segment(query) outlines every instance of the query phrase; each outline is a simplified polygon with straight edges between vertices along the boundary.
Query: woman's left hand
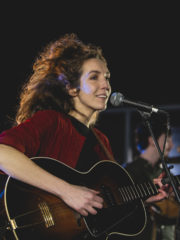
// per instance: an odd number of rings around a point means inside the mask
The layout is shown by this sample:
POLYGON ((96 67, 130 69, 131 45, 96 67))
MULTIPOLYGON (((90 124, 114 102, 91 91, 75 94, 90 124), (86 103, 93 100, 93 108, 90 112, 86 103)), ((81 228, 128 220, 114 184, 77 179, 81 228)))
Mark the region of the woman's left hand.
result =
MULTIPOLYGON (((151 197, 147 199, 146 198, 146 203, 151 203, 163 200, 164 199, 169 197, 170 192, 170 188, 168 184, 163 185, 162 182, 162 178, 163 178, 165 174, 163 173, 161 173, 158 178, 153 179, 153 183, 159 186, 158 193, 158 194, 151 197)), ((172 189, 171 190, 172 192, 172 189)))

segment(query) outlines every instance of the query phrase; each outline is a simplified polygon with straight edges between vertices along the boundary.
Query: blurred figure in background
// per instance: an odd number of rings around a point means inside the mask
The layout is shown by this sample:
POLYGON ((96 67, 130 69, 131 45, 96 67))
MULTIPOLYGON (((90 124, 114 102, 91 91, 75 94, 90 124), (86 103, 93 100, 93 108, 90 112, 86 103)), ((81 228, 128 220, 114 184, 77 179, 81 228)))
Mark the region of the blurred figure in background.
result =
MULTIPOLYGON (((159 153, 152 137, 148 128, 144 123, 140 123, 135 130, 135 141, 136 153, 134 159, 131 163, 127 164, 125 168, 130 174, 133 179, 135 183, 142 183, 148 181, 152 181, 152 179, 158 176, 163 171, 162 167, 159 153)), ((146 205, 148 216, 148 223, 144 232, 142 236, 137 237, 137 239, 170 240, 175 240, 175 225, 177 218, 179 207, 177 203, 174 199, 174 197, 170 197, 170 198, 154 204, 150 204, 146 205)), ((152 117, 150 121, 154 135, 158 142, 161 151, 163 151, 164 143, 167 130, 166 124, 162 120, 158 118, 152 117)), ((165 159, 167 158, 169 153, 173 146, 171 131, 171 128, 167 137, 166 145, 164 149, 164 155, 165 159)))

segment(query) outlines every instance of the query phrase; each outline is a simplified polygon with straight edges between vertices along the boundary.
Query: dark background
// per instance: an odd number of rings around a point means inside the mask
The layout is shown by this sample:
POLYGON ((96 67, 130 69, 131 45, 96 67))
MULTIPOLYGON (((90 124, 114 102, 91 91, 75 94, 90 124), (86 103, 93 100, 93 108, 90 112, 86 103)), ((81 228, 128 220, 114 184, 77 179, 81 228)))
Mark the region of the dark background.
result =
MULTIPOLYGON (((64 34, 73 32, 77 34, 82 41, 93 43, 102 47, 106 58, 109 64, 109 68, 111 73, 111 79, 112 91, 119 91, 132 100, 136 101, 140 101, 157 106, 170 106, 171 118, 173 124, 179 125, 179 109, 180 104, 179 89, 179 44, 180 40, 179 31, 179 20, 178 5, 164 1, 159 1, 157 3, 130 1, 121 2, 117 1, 113 2, 95 1, 53 1, 45 3, 40 1, 37 6, 35 2, 27 3, 15 3, 7 2, 7 5, 1 6, 1 64, 0 127, 1 131, 9 127, 9 117, 13 118, 16 110, 16 106, 18 102, 18 97, 21 86, 31 73, 34 60, 37 55, 46 44, 64 34)), ((124 113, 111 113, 100 119, 101 129, 105 131, 112 141, 113 149, 118 159, 122 158, 119 154, 121 148, 124 148, 125 143, 123 138, 125 125, 125 118, 124 113)), ((133 123, 137 121, 138 116, 133 115, 132 119, 133 123)))

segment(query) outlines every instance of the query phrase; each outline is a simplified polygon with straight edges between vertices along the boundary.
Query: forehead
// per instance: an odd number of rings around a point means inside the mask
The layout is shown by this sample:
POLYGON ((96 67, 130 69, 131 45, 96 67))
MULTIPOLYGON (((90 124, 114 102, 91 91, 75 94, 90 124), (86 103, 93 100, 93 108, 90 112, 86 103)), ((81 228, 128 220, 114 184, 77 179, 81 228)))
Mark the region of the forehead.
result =
POLYGON ((82 74, 85 73, 92 71, 96 71, 104 73, 109 72, 108 68, 107 67, 106 63, 99 59, 93 58, 91 59, 89 59, 84 62, 82 66, 82 74))

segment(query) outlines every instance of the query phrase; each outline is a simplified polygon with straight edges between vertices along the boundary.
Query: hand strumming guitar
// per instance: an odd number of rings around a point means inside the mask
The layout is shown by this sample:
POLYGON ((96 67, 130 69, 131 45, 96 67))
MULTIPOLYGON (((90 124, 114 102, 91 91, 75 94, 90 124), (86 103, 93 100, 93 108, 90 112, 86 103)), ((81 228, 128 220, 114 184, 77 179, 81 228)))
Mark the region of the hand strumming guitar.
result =
POLYGON ((61 197, 64 202, 75 210, 79 213, 84 216, 87 216, 89 213, 94 215, 97 214, 97 210, 94 208, 99 208, 99 209, 103 208, 103 200, 99 195, 98 196, 99 192, 89 188, 75 185, 69 184, 68 185, 65 191, 65 194, 62 196, 61 197))

